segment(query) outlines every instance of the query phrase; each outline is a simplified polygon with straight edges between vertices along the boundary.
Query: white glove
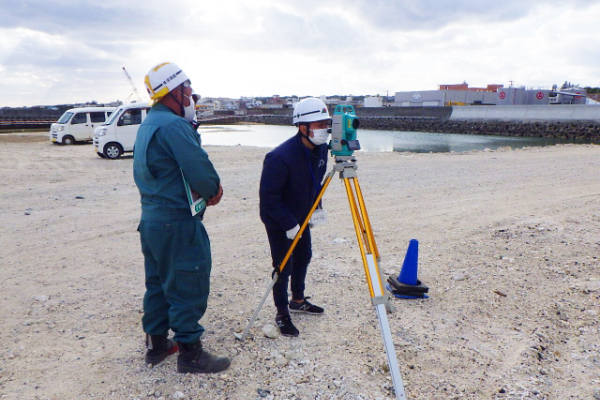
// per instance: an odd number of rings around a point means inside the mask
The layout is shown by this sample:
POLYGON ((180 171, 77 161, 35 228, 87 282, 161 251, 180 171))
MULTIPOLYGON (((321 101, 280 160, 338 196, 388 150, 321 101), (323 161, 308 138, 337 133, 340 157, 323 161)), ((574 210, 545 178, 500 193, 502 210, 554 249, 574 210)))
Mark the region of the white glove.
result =
POLYGON ((293 240, 300 229, 299 225, 297 224, 295 227, 285 232, 288 239, 293 240))

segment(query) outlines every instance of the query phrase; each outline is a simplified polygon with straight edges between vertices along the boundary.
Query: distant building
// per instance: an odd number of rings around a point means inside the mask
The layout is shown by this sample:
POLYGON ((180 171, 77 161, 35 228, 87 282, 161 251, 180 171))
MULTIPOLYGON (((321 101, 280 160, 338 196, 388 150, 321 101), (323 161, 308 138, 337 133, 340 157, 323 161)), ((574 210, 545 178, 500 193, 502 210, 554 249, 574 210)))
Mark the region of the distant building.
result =
POLYGON ((497 105, 523 105, 576 104, 586 104, 587 93, 585 89, 574 87, 557 90, 543 89, 527 89, 523 87, 519 88, 510 87, 500 89, 497 94, 497 105))
POLYGON ((340 96, 335 96, 329 97, 322 95, 324 96, 320 96, 320 98, 326 105, 331 106, 336 106, 336 105, 344 103, 344 102, 340 96))
POLYGON ((501 88, 504 86, 501 84, 488 84, 486 88, 469 88, 467 83, 463 82, 462 84, 449 84, 451 85, 445 84, 439 85, 439 90, 455 90, 468 91, 491 92, 497 92, 499 88, 501 88))
POLYGON ((559 90, 553 89, 531 89, 511 87, 506 88, 502 85, 492 83, 485 88, 469 88, 465 81, 463 84, 445 84, 439 85, 439 90, 414 91, 406 92, 395 92, 395 106, 451 106, 474 105, 537 105, 560 104, 586 104, 587 93, 585 89, 573 86, 565 87, 559 90))
POLYGON ((380 96, 375 96, 373 97, 365 97, 363 106, 366 108, 377 107, 382 107, 383 105, 383 98, 380 96))
POLYGON ((465 105, 491 105, 496 104, 496 91, 504 85, 494 84, 490 84, 485 88, 469 88, 468 83, 464 82, 461 84, 439 84, 439 90, 416 91, 406 92, 396 92, 395 97, 395 105, 404 107, 409 106, 442 106, 465 105))
POLYGON ((278 95, 273 95, 273 96, 267 99, 264 103, 263 107, 265 106, 271 108, 284 108, 284 107, 286 103, 286 99, 282 98, 278 95))
POLYGON ((341 104, 353 105, 355 107, 359 107, 363 106, 363 96, 354 97, 350 95, 351 96, 341 96, 338 95, 330 97, 322 96, 320 98, 326 105, 331 106, 335 106, 341 104))
POLYGON ((298 101, 298 97, 294 96, 286 98, 286 102, 284 108, 289 108, 293 109, 299 100, 298 101))
POLYGON ((255 108, 260 107, 263 105, 262 101, 258 100, 259 99, 253 98, 241 97, 240 102, 245 108, 255 108))
POLYGON ((583 88, 577 87, 570 87, 568 88, 564 88, 550 93, 550 104, 586 104, 587 94, 587 90, 583 88))
POLYGON ((587 98, 588 97, 591 100, 596 102, 600 102, 600 93, 596 93, 592 94, 588 94, 587 98))
POLYGON ((463 105, 492 105, 496 104, 497 93, 490 91, 479 91, 448 89, 442 90, 431 90, 421 91, 395 92, 395 105, 404 107, 413 106, 440 106, 463 105))

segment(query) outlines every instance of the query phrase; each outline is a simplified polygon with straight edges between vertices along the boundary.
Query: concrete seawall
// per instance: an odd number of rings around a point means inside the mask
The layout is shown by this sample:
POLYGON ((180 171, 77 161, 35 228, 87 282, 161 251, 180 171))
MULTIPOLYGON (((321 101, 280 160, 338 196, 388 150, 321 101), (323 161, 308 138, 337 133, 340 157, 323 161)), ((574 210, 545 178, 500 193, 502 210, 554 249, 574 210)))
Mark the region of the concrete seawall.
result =
POLYGON ((600 122, 600 106, 574 105, 522 105, 520 106, 466 106, 454 107, 449 120, 486 121, 538 122, 567 121, 583 121, 600 122))

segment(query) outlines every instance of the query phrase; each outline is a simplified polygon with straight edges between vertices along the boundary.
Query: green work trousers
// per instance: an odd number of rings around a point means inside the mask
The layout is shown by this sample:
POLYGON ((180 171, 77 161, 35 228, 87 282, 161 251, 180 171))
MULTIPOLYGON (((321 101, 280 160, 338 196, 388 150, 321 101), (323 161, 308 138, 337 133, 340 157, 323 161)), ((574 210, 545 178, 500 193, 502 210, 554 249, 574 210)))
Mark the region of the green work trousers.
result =
POLYGON ((145 282, 146 290, 144 298, 142 323, 144 332, 150 335, 167 335, 170 328, 174 333, 174 339, 184 343, 196 342, 205 331, 199 322, 206 310, 210 286, 211 258, 209 238, 201 221, 191 218, 186 220, 158 221, 141 220, 139 228, 142 250, 145 261, 145 282))

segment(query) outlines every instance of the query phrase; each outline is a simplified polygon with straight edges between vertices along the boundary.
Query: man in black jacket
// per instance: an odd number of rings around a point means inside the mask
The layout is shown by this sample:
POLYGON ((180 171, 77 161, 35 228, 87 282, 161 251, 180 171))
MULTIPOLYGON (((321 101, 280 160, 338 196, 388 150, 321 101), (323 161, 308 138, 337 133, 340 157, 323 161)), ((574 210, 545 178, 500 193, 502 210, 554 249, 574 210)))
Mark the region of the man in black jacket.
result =
MULTIPOLYGON (((321 183, 325 174, 327 165, 327 145, 328 131, 331 121, 326 105, 318 98, 307 98, 297 103, 294 109, 293 122, 298 128, 298 133, 267 154, 264 161, 260 185, 260 215, 268 236, 274 268, 278 269, 299 229, 306 218, 321 189, 321 183)), ((289 311, 313 314, 322 314, 325 310, 308 302, 304 294, 307 269, 312 256, 310 230, 308 225, 273 288, 273 298, 277 311, 276 322, 283 336, 298 336, 299 332, 292 322, 289 311), (292 300, 288 302, 287 289, 291 277, 292 300)))

